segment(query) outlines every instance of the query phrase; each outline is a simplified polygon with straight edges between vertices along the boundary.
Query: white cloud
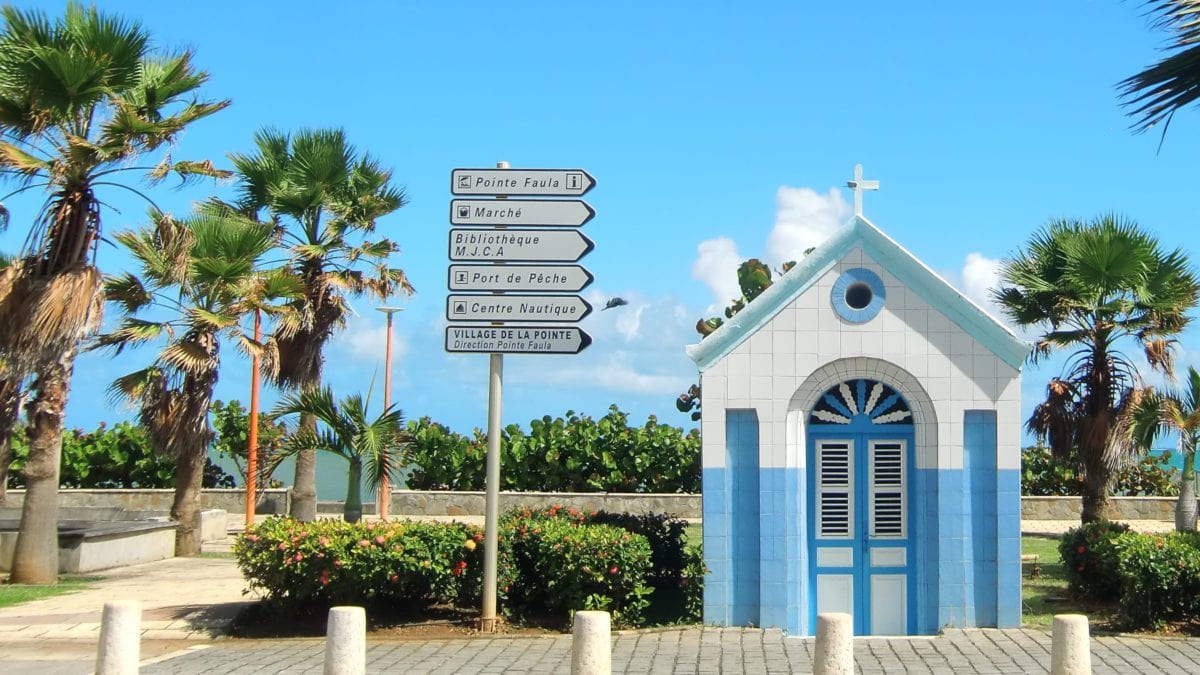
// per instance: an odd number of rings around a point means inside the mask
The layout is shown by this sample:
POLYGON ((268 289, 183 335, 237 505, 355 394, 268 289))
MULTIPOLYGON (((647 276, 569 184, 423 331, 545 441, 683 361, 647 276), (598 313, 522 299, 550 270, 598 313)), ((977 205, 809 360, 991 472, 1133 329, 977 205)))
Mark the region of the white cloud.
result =
MULTIPOLYGON (((383 363, 386 355, 386 324, 373 324, 363 317, 356 317, 351 319, 345 330, 336 334, 333 340, 333 347, 342 354, 361 361, 383 363)), ((393 369, 403 361, 409 350, 408 338, 393 325, 392 350, 393 369)))
POLYGON ((961 289, 965 295, 996 318, 1002 320, 1006 318, 1000 307, 992 297, 992 289, 999 287, 999 270, 1001 262, 999 259, 991 258, 977 252, 967 254, 961 273, 962 282, 961 289))
POLYGON ((662 373, 646 372, 631 352, 619 350, 585 364, 578 359, 565 366, 553 368, 535 368, 521 373, 520 379, 546 385, 573 388, 579 387, 625 393, 673 396, 686 389, 694 379, 681 376, 662 373))
POLYGON ((740 297, 741 293, 737 279, 737 268, 743 260, 734 241, 727 237, 719 237, 700 242, 697 248, 697 257, 692 267, 692 277, 707 285, 713 294, 713 304, 704 312, 711 315, 720 312, 735 299, 740 297))
POLYGON ((776 218, 774 226, 767 238, 765 260, 775 268, 785 261, 797 261, 803 258, 806 250, 821 243, 850 220, 852 213, 851 207, 844 199, 840 189, 832 188, 824 195, 812 189, 781 186, 776 193, 776 218))

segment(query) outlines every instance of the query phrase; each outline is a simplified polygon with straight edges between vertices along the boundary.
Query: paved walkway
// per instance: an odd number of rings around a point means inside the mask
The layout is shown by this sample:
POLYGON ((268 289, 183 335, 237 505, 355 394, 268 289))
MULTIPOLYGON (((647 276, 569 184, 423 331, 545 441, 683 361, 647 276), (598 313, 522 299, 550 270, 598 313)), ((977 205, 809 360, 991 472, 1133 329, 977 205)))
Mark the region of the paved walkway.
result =
MULTIPOLYGON (((322 639, 242 640, 222 637, 231 621, 253 598, 242 595, 243 583, 232 558, 190 558, 149 563, 98 574, 102 578, 87 590, 0 609, 0 672, 4 675, 49 675, 92 673, 103 602, 115 599, 138 599, 143 605, 142 673, 321 672, 323 657, 322 639)), ((616 673, 811 673, 812 638, 790 638, 775 630, 690 628, 617 633, 614 637, 613 667, 616 673)), ((1030 630, 951 630, 943 636, 893 639, 865 638, 855 640, 855 657, 861 673, 1048 673, 1050 637, 1046 632, 1030 630)), ((457 673, 556 673, 569 671, 570 635, 432 640, 371 640, 368 649, 368 672, 457 673)), ((1092 639, 1095 673, 1200 673, 1200 639, 1101 637, 1092 639)), ((1040 530, 1025 525, 1026 533, 1063 531, 1048 523, 1040 530)))

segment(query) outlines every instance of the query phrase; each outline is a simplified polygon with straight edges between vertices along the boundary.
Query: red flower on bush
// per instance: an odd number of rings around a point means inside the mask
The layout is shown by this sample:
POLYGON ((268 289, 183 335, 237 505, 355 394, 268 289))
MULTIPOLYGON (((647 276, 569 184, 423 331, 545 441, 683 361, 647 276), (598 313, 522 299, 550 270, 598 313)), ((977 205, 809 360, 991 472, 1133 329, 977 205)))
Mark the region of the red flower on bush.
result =
POLYGON ((1082 554, 1086 552, 1086 547, 1081 545, 1077 549, 1077 553, 1082 554))
POLYGON ((619 572, 619 568, 615 565, 610 567, 608 571, 610 575, 616 576, 619 572))
POLYGON ((256 534, 251 533, 246 536, 247 540, 251 542, 255 542, 259 541, 259 536, 256 534))
POLYGON ((370 546, 370 542, 366 539, 362 539, 358 542, 358 546, 363 548, 368 547, 370 546))
POLYGON ((303 560, 305 558, 304 557, 303 553, 299 553, 299 552, 294 555, 293 559, 295 562, 299 562, 303 560))
POLYGON ((394 584, 399 582, 400 576, 394 573, 389 576, 389 581, 394 584))
POLYGON ((286 550, 287 546, 286 542, 280 542, 278 546, 278 550, 282 551, 286 550))
POLYGON ((384 545, 386 541, 386 539, 384 536, 380 535, 375 538, 375 543, 378 545, 384 545))
POLYGON ((330 584, 330 573, 328 569, 322 570, 319 576, 319 583, 324 586, 330 584))
POLYGON ((452 572, 455 576, 459 576, 466 570, 468 565, 465 561, 458 561, 455 565, 452 572))
POLYGON ((321 546, 326 547, 330 545, 330 540, 326 537, 323 536, 318 539, 318 542, 321 546))

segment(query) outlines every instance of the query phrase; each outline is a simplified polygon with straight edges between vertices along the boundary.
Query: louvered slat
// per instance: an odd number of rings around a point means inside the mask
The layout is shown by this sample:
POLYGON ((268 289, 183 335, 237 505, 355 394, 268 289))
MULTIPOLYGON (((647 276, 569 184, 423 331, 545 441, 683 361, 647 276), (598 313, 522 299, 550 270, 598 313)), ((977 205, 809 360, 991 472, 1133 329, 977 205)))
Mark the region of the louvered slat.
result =
POLYGON ((871 441, 870 446, 870 532, 873 537, 900 538, 905 535, 906 518, 904 493, 905 483, 905 444, 901 441, 871 441))
POLYGON ((818 446, 817 522, 819 538, 834 539, 844 539, 853 537, 854 506, 852 501, 853 479, 853 445, 847 441, 819 441, 818 446))

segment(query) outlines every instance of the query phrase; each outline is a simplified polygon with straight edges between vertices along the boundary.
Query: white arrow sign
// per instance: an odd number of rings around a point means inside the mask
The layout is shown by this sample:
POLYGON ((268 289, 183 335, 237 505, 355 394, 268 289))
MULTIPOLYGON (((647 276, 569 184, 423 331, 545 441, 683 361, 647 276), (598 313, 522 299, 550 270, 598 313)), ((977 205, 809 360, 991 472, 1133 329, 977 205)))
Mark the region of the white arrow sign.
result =
POLYGON ((583 200, 472 200, 454 199, 450 205, 450 223, 456 225, 543 226, 557 226, 576 227, 585 224, 595 216, 595 211, 583 200))
POLYGON ((449 352, 487 353, 552 354, 577 354, 591 344, 592 338, 579 328, 544 326, 529 327, 511 326, 481 326, 451 325, 446 328, 445 349, 449 352))
POLYGON ((455 195, 516 195, 539 196, 581 196, 596 185, 595 178, 582 169, 481 169, 459 168, 452 171, 451 182, 451 193, 455 195))
POLYGON ((470 295, 452 294, 447 297, 446 318, 453 321, 532 322, 544 321, 557 322, 578 322, 592 312, 592 306, 580 297, 575 295, 515 295, 511 294, 489 295, 470 295))
POLYGON ((594 243, 577 230, 504 230, 482 229, 451 229, 449 239, 449 257, 452 261, 475 262, 485 261, 506 262, 576 262, 594 248, 594 243))
POLYGON ((479 264, 475 265, 450 265, 448 277, 448 289, 452 291, 494 292, 515 291, 548 292, 578 292, 589 285, 595 278, 581 265, 505 265, 479 264))

